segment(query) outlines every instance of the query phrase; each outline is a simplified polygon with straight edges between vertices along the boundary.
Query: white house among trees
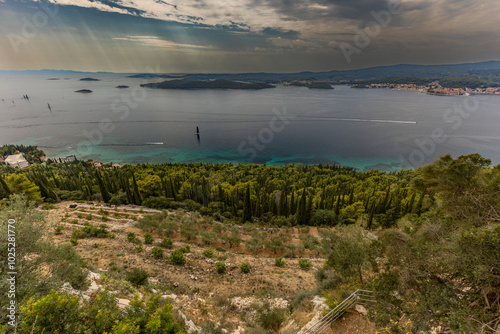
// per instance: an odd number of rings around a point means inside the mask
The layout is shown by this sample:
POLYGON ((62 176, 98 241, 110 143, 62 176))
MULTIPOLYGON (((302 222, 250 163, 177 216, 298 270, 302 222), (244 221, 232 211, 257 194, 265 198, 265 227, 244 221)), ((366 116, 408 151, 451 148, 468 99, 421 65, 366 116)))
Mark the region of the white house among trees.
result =
POLYGON ((11 155, 6 158, 5 159, 5 163, 13 167, 18 168, 24 168, 29 166, 29 164, 27 160, 24 157, 22 153, 18 153, 20 154, 12 155, 11 155))

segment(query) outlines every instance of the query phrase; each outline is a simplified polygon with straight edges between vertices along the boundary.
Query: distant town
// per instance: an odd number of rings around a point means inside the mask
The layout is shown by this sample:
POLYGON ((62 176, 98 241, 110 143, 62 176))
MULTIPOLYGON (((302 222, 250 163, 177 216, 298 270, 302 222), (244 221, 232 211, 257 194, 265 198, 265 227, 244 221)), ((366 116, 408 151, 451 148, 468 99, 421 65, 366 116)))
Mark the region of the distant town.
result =
POLYGON ((433 95, 460 96, 465 96, 481 94, 489 94, 500 95, 500 87, 496 87, 464 88, 454 88, 444 87, 439 84, 435 82, 428 85, 408 84, 384 83, 375 83, 364 85, 355 85, 351 88, 385 88, 399 90, 417 91, 433 95))

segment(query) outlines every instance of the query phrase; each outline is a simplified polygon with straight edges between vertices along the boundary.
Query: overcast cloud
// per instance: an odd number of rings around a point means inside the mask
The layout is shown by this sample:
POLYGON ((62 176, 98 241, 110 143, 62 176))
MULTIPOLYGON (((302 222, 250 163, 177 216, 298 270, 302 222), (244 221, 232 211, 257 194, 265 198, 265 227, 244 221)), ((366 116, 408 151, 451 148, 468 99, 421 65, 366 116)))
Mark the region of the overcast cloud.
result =
POLYGON ((347 62, 340 47, 344 42, 354 46, 354 38, 367 23, 374 20, 373 14, 388 10, 391 0, 184 0, 70 0, 26 1, 0 0, 0 37, 2 41, 0 52, 0 70, 12 70, 51 68, 96 71, 143 72, 147 66, 159 66, 164 72, 235 72, 258 71, 291 72, 311 70, 315 71, 354 68, 402 63, 432 64, 500 60, 500 35, 497 22, 500 15, 500 2, 496 0, 401 0, 402 12, 392 16, 388 26, 384 27, 347 62), (38 26, 34 36, 25 37, 26 22, 33 22, 33 15, 44 11, 41 6, 49 3, 57 10, 57 14, 38 26))

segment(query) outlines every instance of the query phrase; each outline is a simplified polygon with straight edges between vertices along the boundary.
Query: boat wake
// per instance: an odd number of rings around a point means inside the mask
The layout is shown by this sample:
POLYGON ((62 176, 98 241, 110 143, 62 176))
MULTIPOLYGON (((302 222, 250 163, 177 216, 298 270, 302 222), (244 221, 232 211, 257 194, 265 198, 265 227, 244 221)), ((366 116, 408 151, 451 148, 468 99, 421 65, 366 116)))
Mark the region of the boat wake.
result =
POLYGON ((162 142, 149 142, 145 144, 149 145, 164 145, 164 143, 162 142))

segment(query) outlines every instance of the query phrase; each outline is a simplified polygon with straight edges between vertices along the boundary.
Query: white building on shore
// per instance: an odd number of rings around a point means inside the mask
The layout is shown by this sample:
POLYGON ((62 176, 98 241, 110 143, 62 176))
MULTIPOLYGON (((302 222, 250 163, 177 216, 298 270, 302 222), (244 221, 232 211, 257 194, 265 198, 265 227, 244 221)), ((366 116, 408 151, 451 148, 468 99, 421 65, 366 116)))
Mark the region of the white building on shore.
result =
POLYGON ((22 153, 19 153, 19 154, 7 156, 7 157, 4 162, 12 167, 17 168, 24 168, 29 166, 29 164, 27 160, 24 157, 22 153))

